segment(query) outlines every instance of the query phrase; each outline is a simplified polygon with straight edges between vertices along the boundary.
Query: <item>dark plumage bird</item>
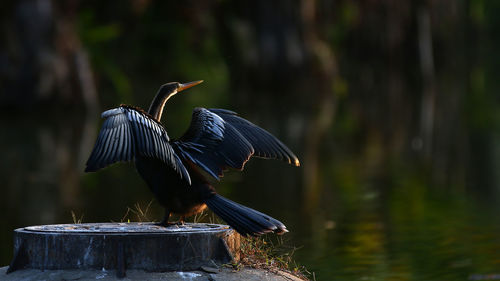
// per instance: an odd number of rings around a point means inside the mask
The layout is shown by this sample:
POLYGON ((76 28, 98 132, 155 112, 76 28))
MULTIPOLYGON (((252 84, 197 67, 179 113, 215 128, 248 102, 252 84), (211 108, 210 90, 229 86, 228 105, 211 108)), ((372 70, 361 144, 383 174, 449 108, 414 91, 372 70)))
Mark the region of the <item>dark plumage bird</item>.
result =
POLYGON ((295 166, 299 166, 299 159, 282 142, 263 129, 240 117, 234 112, 222 109, 194 108, 190 127, 179 140, 170 140, 165 129, 160 122, 166 101, 177 93, 202 82, 202 80, 183 84, 175 82, 164 84, 159 90, 147 112, 138 108, 124 105, 103 112, 101 116, 105 119, 93 150, 87 162, 85 172, 93 172, 116 162, 134 161, 138 172, 146 182, 159 202, 165 209, 165 216, 159 224, 166 226, 171 213, 181 215, 180 220, 203 211, 207 206, 240 234, 253 236, 271 232, 281 234, 287 232, 285 225, 272 217, 232 201, 217 194, 214 188, 207 179, 208 175, 218 180, 228 168, 242 169, 251 156, 274 159, 282 159, 295 166))

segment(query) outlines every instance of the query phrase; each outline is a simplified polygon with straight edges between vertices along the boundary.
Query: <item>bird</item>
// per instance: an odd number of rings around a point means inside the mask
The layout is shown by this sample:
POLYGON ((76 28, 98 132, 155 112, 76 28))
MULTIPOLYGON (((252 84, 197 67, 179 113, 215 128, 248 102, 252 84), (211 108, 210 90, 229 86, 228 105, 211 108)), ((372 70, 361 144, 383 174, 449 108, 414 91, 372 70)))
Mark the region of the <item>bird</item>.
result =
POLYGON ((300 166, 299 159, 289 148, 269 132, 241 117, 231 110, 197 107, 193 109, 191 122, 186 132, 179 139, 170 139, 161 121, 166 102, 176 94, 203 82, 200 80, 187 83, 172 82, 161 85, 147 112, 138 107, 122 104, 118 107, 103 112, 101 116, 104 120, 91 153, 86 164, 85 172, 95 172, 117 162, 134 162, 137 171, 146 183, 160 205, 165 208, 164 218, 156 225, 167 227, 175 223, 169 222, 170 214, 180 215, 179 224, 184 224, 185 218, 199 213, 208 208, 242 236, 258 236, 269 233, 282 234, 288 232, 286 226, 275 218, 226 198, 216 192, 212 182, 219 181, 226 171, 230 169, 243 170, 246 162, 252 157, 283 160, 294 166, 300 166))

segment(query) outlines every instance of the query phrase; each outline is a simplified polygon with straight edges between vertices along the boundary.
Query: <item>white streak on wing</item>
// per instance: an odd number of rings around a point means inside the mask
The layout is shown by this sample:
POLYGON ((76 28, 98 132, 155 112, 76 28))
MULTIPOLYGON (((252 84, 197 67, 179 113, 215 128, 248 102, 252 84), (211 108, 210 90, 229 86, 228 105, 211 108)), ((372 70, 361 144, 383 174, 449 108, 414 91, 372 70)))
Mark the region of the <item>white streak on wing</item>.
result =
POLYGON ((224 134, 225 124, 224 126, 225 121, 219 116, 217 114, 213 114, 214 120, 215 121, 215 125, 213 128, 215 133, 221 138, 222 138, 224 134))
POLYGON ((118 107, 118 108, 111 109, 103 112, 101 115, 102 118, 106 118, 111 117, 111 116, 120 114, 124 112, 124 109, 122 107, 118 107))
POLYGON ((223 139, 224 135, 225 127, 225 121, 218 115, 206 109, 202 108, 201 107, 200 113, 204 114, 203 115, 203 119, 205 119, 204 123, 207 122, 211 125, 205 130, 209 130, 216 138, 217 139, 223 139))

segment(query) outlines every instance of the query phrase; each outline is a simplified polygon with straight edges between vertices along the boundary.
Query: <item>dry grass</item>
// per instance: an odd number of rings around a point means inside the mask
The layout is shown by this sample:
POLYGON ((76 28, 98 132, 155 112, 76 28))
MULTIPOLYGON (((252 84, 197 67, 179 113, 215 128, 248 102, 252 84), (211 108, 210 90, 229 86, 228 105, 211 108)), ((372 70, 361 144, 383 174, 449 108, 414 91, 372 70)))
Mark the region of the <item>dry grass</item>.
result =
POLYGON ((148 215, 152 202, 153 204, 153 200, 151 200, 144 209, 139 203, 135 203, 133 207, 134 208, 127 207, 127 210, 125 214, 121 219, 120 222, 130 222, 131 218, 129 217, 132 215, 136 217, 131 220, 133 221, 143 222, 147 222, 151 221, 149 214, 148 215))
MULTIPOLYGON (((243 267, 252 267, 252 268, 268 270, 272 272, 285 271, 301 279, 308 280, 315 280, 314 273, 310 273, 304 266, 299 265, 294 261, 293 256, 295 252, 298 248, 287 246, 284 240, 285 236, 267 235, 263 237, 241 237, 240 252, 240 262, 228 265, 234 269, 238 270, 243 267)), ((211 211, 205 211, 193 217, 193 223, 204 222, 219 224, 227 224, 223 221, 211 211)))
POLYGON ((240 260, 238 264, 231 265, 238 269, 242 266, 268 270, 272 272, 284 271, 292 274, 300 279, 309 280, 309 277, 315 277, 305 267, 297 264, 292 257, 297 248, 292 248, 285 246, 282 236, 278 236, 270 237, 266 236, 265 238, 259 237, 241 237, 240 260))
POLYGON ((78 224, 82 223, 84 215, 82 214, 78 219, 74 211, 73 210, 71 211, 72 219, 74 224, 78 224))
POLYGON ((195 214, 192 218, 193 223, 199 223, 203 221, 208 217, 208 213, 204 211, 200 212, 202 213, 195 214))

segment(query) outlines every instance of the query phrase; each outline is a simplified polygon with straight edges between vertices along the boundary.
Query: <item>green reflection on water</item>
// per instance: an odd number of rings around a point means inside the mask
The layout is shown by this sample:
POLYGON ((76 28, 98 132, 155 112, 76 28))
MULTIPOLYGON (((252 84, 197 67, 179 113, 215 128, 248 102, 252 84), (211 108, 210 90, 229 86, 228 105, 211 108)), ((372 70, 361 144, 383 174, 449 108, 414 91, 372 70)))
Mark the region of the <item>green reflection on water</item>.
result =
MULTIPOLYGON (((291 231, 284 238, 290 246, 300 247, 295 256, 298 263, 306 266, 320 280, 334 278, 338 280, 463 280, 474 274, 495 274, 500 266, 500 222, 494 200, 485 200, 480 191, 468 192, 462 187, 442 187, 428 182, 426 171, 415 164, 388 164, 375 169, 370 157, 377 157, 377 153, 369 152, 363 157, 348 153, 323 155, 319 177, 318 201, 313 205, 305 201, 304 188, 301 182, 303 170, 280 162, 256 159, 249 162, 244 173, 229 172, 217 186, 220 192, 232 199, 267 213, 285 222, 291 231)), ((6 161, 2 165, 2 178, 6 179, 0 203, 6 215, 1 223, 1 264, 9 264, 12 252, 11 230, 15 228, 33 224, 70 223, 72 210, 86 222, 121 221, 127 210, 137 203, 146 207, 153 197, 131 164, 119 164, 94 174, 83 174, 83 164, 91 147, 82 145, 81 132, 89 121, 97 131, 98 120, 81 118, 86 114, 78 113, 68 119, 60 118, 59 114, 36 119, 37 112, 15 121, 3 119, 1 126, 13 133, 0 139, 1 145, 11 148, 4 155, 6 161)), ((154 201, 148 217, 158 220, 162 215, 162 209, 154 201)))
POLYGON ((304 244, 304 248, 298 251, 298 259, 308 265, 308 269, 315 272, 319 279, 333 277, 337 280, 462 280, 497 273, 500 265, 499 253, 500 249, 500 220, 497 215, 498 208, 487 204, 483 205, 469 194, 450 188, 445 190, 425 183, 424 175, 414 172, 408 172, 408 167, 400 166, 381 179, 379 174, 375 175, 376 179, 366 179, 360 169, 355 168, 346 161, 344 166, 329 176, 335 199, 329 198, 335 205, 330 213, 323 213, 321 205, 314 214, 326 217, 308 230, 309 234, 299 238, 304 244), (326 223, 329 219, 334 221, 333 230, 331 223, 326 223))
MULTIPOLYGON (((193 11, 190 2, 142 1, 153 6, 131 17, 122 2, 107 5, 123 7, 117 10, 99 6, 98 1, 79 11, 77 22, 82 43, 89 53, 98 83, 100 103, 106 108, 122 103, 131 103, 146 108, 160 84, 174 80, 182 82, 204 79, 205 83, 168 102, 164 121, 172 138, 181 135, 188 125, 193 106, 226 107, 236 111, 274 133, 294 150, 303 162, 297 169, 275 161, 251 160, 244 173, 228 172, 217 188, 223 195, 280 219, 291 231, 286 237, 289 244, 300 248, 295 257, 321 280, 465 280, 473 275, 500 274, 500 228, 497 166, 500 159, 498 133, 500 121, 498 97, 498 37, 488 33, 499 28, 497 1, 465 1, 466 7, 457 7, 453 1, 431 7, 432 18, 435 62, 434 84, 436 99, 431 153, 423 153, 420 119, 424 83, 420 68, 414 7, 407 7, 408 14, 392 12, 392 8, 401 8, 398 1, 387 1, 386 11, 377 6, 359 5, 351 1, 329 1, 335 5, 318 14, 317 23, 306 23, 295 4, 288 21, 286 12, 249 2, 240 6, 221 1, 210 10, 193 11), (324 60, 309 51, 321 50, 337 60, 334 78, 322 72, 324 60), (323 44, 311 46, 309 32, 323 44), (176 8, 183 13, 165 15, 176 8), (281 37, 290 41, 278 42, 281 37)), ((153 197, 131 164, 120 164, 94 174, 83 174, 84 163, 90 152, 100 123, 99 114, 41 106, 31 112, 6 111, 0 117, 0 146, 4 149, 0 163, 1 193, 0 264, 8 264, 12 254, 12 229, 28 225, 72 222, 71 210, 86 222, 118 221, 137 203, 146 207, 153 197)), ((150 218, 159 220, 163 210, 153 201, 150 218)))

